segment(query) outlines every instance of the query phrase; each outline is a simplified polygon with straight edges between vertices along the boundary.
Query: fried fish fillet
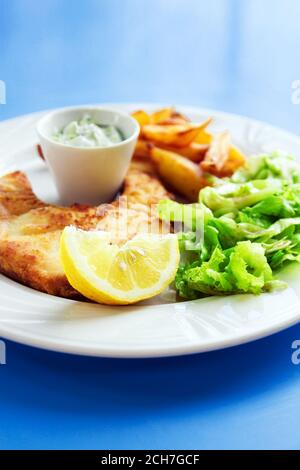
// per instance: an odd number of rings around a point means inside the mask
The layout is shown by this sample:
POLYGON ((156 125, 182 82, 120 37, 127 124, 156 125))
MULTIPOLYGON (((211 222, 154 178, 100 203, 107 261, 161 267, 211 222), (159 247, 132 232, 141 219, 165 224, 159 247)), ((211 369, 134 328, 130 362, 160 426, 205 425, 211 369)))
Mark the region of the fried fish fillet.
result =
MULTIPOLYGON (((160 199, 172 197, 156 177, 152 168, 148 163, 133 163, 125 181, 123 193, 120 200, 108 205, 107 204, 96 207, 77 205, 70 207, 60 207, 45 204, 34 195, 26 175, 20 172, 11 173, 0 178, 0 272, 25 285, 46 293, 68 298, 78 298, 79 294, 70 285, 63 271, 59 256, 59 243, 61 234, 64 227, 72 225, 85 230, 107 230, 112 232, 112 239, 119 241, 124 235, 123 231, 121 236, 115 224, 116 219, 122 220, 128 229, 125 238, 129 238, 139 231, 145 230, 151 208, 157 204, 160 199), (127 200, 126 206, 119 201, 127 200)), ((152 217, 157 223, 157 230, 161 231, 161 226, 156 214, 152 217)))
POLYGON ((160 200, 165 199, 172 199, 174 195, 168 192, 157 177, 151 162, 140 160, 133 160, 130 170, 125 180, 124 189, 121 197, 116 201, 111 204, 103 205, 98 208, 98 213, 101 217, 97 225, 98 230, 110 231, 112 234, 112 241, 117 242, 121 242, 131 238, 137 233, 162 233, 170 231, 168 225, 162 223, 157 216, 157 206, 160 200))
POLYGON ((0 178, 0 217, 12 215, 19 215, 36 208, 44 206, 45 204, 37 198, 33 192, 30 184, 25 174, 19 171, 15 171, 0 178))

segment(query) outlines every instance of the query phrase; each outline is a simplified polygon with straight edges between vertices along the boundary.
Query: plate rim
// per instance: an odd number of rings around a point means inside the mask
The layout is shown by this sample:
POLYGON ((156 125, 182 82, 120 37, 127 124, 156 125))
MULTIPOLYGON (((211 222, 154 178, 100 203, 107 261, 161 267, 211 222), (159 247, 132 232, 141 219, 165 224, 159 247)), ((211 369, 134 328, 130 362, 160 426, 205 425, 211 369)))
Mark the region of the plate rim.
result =
MULTIPOLYGON (((2 333, 3 329, 0 326, 0 337, 26 346, 35 347, 44 350, 59 353, 69 354, 79 356, 119 359, 148 359, 176 357, 207 353, 231 348, 240 346, 266 338, 296 325, 300 322, 300 310, 297 318, 296 314, 292 319, 276 323, 273 328, 267 326, 259 331, 259 335, 256 331, 241 336, 231 337, 222 341, 216 341, 204 344, 200 347, 199 345, 191 346, 179 346, 177 350, 175 346, 154 350, 139 348, 138 350, 132 349, 133 350, 118 348, 120 349, 113 348, 113 349, 89 346, 77 345, 72 348, 72 342, 67 340, 63 342, 56 340, 49 340, 49 342, 43 338, 39 339, 37 335, 19 334, 9 330, 5 330, 5 337, 2 333)), ((294 312, 298 309, 298 305, 293 308, 294 312)))
MULTIPOLYGON (((47 339, 43 336, 14 327, 8 327, 0 321, 0 336, 4 339, 11 340, 26 345, 52 351, 78 355, 112 358, 146 358, 171 357, 195 354, 219 350, 244 344, 267 337, 286 329, 300 322, 300 313, 299 304, 297 303, 289 308, 289 317, 281 320, 277 320, 272 327, 269 323, 257 330, 250 330, 248 333, 231 335, 224 339, 217 339, 198 344, 171 346, 156 346, 153 350, 148 346, 144 349, 141 347, 129 349, 123 348, 115 348, 111 349, 106 346, 102 349, 101 344, 95 346, 94 342, 91 346, 77 341, 68 339, 47 339)), ((268 123, 245 116, 213 109, 179 104, 176 108, 187 114, 191 113, 202 114, 211 114, 218 119, 238 119, 246 123, 260 127, 266 127, 272 131, 279 132, 300 146, 300 137, 291 132, 268 123)), ((162 103, 135 103, 131 102, 113 103, 108 103, 90 104, 90 106, 99 106, 127 108, 143 108, 150 109, 166 106, 162 103)), ((20 123, 25 119, 32 119, 34 123, 40 117, 50 110, 45 110, 13 117, 0 122, 0 135, 2 127, 8 124, 20 123)), ((70 106, 55 109, 61 109, 70 108, 70 106)), ((198 301, 191 301, 187 303, 194 303, 198 301)))

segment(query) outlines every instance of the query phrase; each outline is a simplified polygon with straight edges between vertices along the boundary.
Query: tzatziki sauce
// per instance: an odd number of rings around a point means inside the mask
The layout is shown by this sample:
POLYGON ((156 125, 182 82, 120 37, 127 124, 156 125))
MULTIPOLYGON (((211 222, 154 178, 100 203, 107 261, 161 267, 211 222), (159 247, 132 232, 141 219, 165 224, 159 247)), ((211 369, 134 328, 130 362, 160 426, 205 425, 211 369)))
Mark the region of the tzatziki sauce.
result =
POLYGON ((124 138, 120 130, 116 126, 99 124, 92 119, 89 115, 85 115, 83 118, 77 121, 74 120, 61 129, 54 132, 53 139, 58 142, 67 145, 78 147, 109 147, 118 143, 122 142, 124 138))

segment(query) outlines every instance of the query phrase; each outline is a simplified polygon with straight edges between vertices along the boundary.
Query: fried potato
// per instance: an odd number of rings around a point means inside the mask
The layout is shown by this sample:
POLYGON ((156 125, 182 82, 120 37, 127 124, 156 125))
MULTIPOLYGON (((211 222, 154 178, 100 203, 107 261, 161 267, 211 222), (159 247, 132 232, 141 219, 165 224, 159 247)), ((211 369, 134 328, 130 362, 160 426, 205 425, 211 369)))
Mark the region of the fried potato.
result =
POLYGON ((190 122, 190 119, 188 117, 181 113, 175 110, 174 109, 171 117, 173 119, 177 119, 182 121, 183 122, 190 122))
POLYGON ((184 124, 188 122, 188 119, 183 116, 175 111, 172 107, 163 108, 151 114, 148 113, 143 110, 139 110, 131 114, 137 120, 141 127, 145 125, 152 124, 156 125, 167 124, 184 124))
POLYGON ((202 187, 207 186, 207 182, 203 176, 202 172, 199 166, 186 158, 174 152, 171 152, 157 147, 153 147, 150 152, 151 158, 155 165, 158 173, 160 177, 176 191, 183 196, 185 196, 190 202, 197 202, 199 192, 202 187))
POLYGON ((240 150, 233 146, 231 146, 228 159, 225 163, 220 172, 219 175, 221 177, 231 176, 237 169, 244 165, 246 159, 244 155, 240 152, 240 150))
MULTIPOLYGON (((177 153, 196 163, 200 163, 204 159, 206 154, 209 149, 209 145, 194 143, 192 142, 189 146, 180 148, 160 144, 158 147, 171 152, 177 153)), ((134 153, 134 158, 149 158, 151 149, 154 144, 147 140, 139 139, 137 142, 134 153)))
POLYGON ((158 145, 160 144, 173 146, 177 148, 185 147, 189 145, 197 136, 201 131, 207 127, 207 121, 199 124, 197 123, 188 123, 180 125, 145 125, 142 130, 143 136, 144 138, 153 142, 158 145))
POLYGON ((152 143, 145 140, 139 139, 137 142, 134 153, 134 157, 141 158, 149 158, 150 156, 150 151, 153 145, 152 143))
POLYGON ((177 153, 196 163, 200 163, 205 157, 206 154, 209 149, 210 146, 206 144, 200 144, 193 142, 188 146, 177 149, 173 147, 164 146, 163 148, 166 150, 172 151, 177 153))
POLYGON ((194 141, 194 143, 196 143, 204 145, 209 145, 212 143, 213 139, 213 135, 208 132, 204 129, 203 130, 199 132, 194 141))
POLYGON ((142 110, 139 110, 132 113, 132 117, 136 119, 141 127, 142 128, 143 126, 151 123, 151 118, 149 114, 142 110))
POLYGON ((150 117, 151 124, 159 124, 163 123, 168 120, 172 118, 172 116, 174 113, 174 111, 172 107, 168 108, 164 108, 155 112, 151 114, 151 119, 150 117))
POLYGON ((165 150, 176 153, 196 163, 200 163, 205 157, 206 154, 209 149, 210 146, 205 144, 200 144, 192 142, 191 144, 185 147, 177 148, 174 146, 163 145, 163 143, 155 146, 165 150))
POLYGON ((179 117, 173 117, 171 116, 170 118, 160 123, 160 125, 183 125, 189 122, 179 117))
POLYGON ((180 194, 184 195, 192 201, 199 189, 199 177, 201 180, 200 187, 209 184, 202 174, 209 173, 219 177, 224 177, 232 175, 236 169, 243 165, 245 161, 245 157, 236 147, 232 146, 229 133, 225 132, 213 136, 207 129, 213 120, 211 117, 200 123, 192 123, 190 119, 171 107, 166 107, 151 114, 141 110, 132 114, 138 121, 141 127, 141 133, 133 156, 139 159, 155 163, 159 174, 168 183, 180 194), (199 167, 197 171, 194 164, 199 167))
POLYGON ((225 131, 225 132, 219 134, 214 138, 206 155, 204 160, 199 164, 203 171, 213 174, 219 177, 229 176, 240 166, 244 163, 245 159, 243 155, 234 147, 231 144, 231 140, 229 132, 225 131))
POLYGON ((231 140, 229 132, 225 131, 215 136, 212 142, 204 160, 200 164, 203 171, 217 175, 220 173, 223 167, 227 161, 229 157, 230 148, 231 144, 231 140))
POLYGON ((178 112, 173 109, 172 112, 172 114, 166 119, 163 120, 165 121, 160 121, 160 124, 163 125, 183 125, 190 122, 189 118, 178 112))

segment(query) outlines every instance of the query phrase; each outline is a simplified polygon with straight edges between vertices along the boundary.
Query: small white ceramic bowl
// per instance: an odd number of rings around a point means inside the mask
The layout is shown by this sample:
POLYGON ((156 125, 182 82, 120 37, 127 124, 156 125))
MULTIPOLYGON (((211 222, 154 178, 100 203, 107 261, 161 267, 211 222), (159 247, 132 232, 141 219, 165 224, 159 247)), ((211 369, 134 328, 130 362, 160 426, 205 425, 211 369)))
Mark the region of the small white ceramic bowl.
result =
POLYGON ((112 200, 122 184, 131 160, 139 133, 139 126, 135 119, 125 113, 96 106, 64 108, 50 112, 39 121, 36 128, 44 156, 53 176, 60 199, 63 204, 83 203, 95 205, 112 200), (88 114, 97 123, 105 125, 113 125, 120 129, 126 140, 108 147, 78 147, 62 144, 53 139, 54 132, 63 128, 73 120, 79 120, 88 114))

